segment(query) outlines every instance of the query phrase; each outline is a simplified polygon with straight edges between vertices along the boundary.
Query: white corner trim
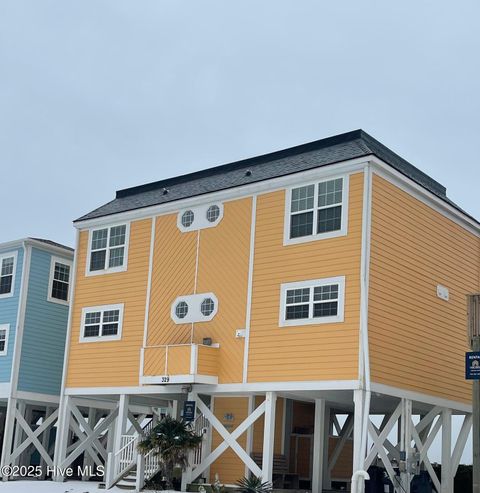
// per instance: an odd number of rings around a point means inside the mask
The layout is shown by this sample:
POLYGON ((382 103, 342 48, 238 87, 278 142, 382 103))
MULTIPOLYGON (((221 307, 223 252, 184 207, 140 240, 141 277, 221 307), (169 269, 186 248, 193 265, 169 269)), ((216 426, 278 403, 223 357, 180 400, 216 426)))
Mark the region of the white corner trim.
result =
POLYGON ((252 198, 252 203, 250 235, 248 276, 245 324, 244 354, 243 367, 243 375, 242 379, 243 383, 247 383, 248 377, 249 350, 251 323, 252 300, 253 286, 253 276, 254 264, 255 244, 256 222, 257 201, 257 197, 255 194, 252 198))
POLYGON ((11 395, 11 386, 10 382, 3 382, 1 383, 0 384, 0 399, 8 399, 11 395))
POLYGON ((12 278, 11 289, 9 293, 0 294, 0 299, 9 298, 14 296, 15 290, 16 273, 17 269, 18 250, 8 252, 4 252, 0 254, 0 270, 1 272, 2 263, 3 259, 13 257, 13 265, 12 278))
POLYGON ((124 307, 124 303, 118 303, 120 304, 103 305, 87 307, 82 308, 82 315, 79 342, 83 343, 98 342, 102 342, 120 340, 122 336, 123 323, 124 307), (105 311, 109 311, 112 310, 118 310, 119 312, 118 329, 117 334, 104 336, 101 333, 103 326, 103 315, 105 311), (86 314, 92 312, 101 312, 101 319, 99 323, 99 336, 93 337, 84 337, 85 325, 85 320, 86 314))
MULTIPOLYGON (((156 218, 152 216, 151 234, 149 260, 148 278, 147 282, 146 301, 144 321, 144 326, 143 347, 147 347, 148 337, 149 311, 151 295, 151 288, 153 268, 154 254, 155 245, 156 229, 156 218)), ((142 365, 140 365, 140 377, 143 374, 142 369, 142 365)))
POLYGON ((345 275, 335 277, 300 281, 281 284, 280 289, 279 327, 291 327, 307 325, 316 325, 334 323, 342 323, 344 319, 345 280, 345 275), (333 316, 319 317, 313 318, 313 307, 314 303, 313 296, 313 288, 319 286, 332 285, 338 284, 338 299, 332 301, 337 301, 337 315, 333 316), (309 309, 309 318, 303 319, 297 319, 287 320, 285 317, 286 303, 286 294, 289 289, 310 288, 309 309))
POLYGON ((91 227, 88 231, 88 240, 86 260, 85 276, 94 276, 128 271, 128 257, 130 234, 130 221, 124 221, 122 222, 117 222, 97 227, 91 227), (108 229, 106 252, 105 269, 93 271, 90 271, 91 252, 92 236, 93 232, 102 229, 108 229), (122 266, 108 268, 110 247, 109 243, 110 235, 110 229, 119 226, 126 226, 125 231, 124 256, 122 266))
POLYGON ((2 356, 6 356, 8 353, 8 347, 10 328, 10 324, 6 323, 8 324, 0 324, 0 332, 5 330, 5 338, 3 339, 4 343, 4 348, 0 353, 0 357, 2 356))
POLYGON ((320 179, 313 181, 296 183, 285 190, 284 234, 283 241, 283 246, 293 245, 303 243, 344 236, 348 234, 349 191, 349 174, 339 174, 320 179), (313 221, 313 231, 315 231, 317 226, 317 220, 318 208, 317 204, 318 192, 318 184, 324 182, 333 180, 342 178, 342 200, 341 205, 342 209, 341 226, 339 230, 323 233, 317 233, 313 232, 311 235, 295 238, 290 238, 291 210, 291 200, 292 190, 298 188, 311 185, 315 185, 314 194, 313 221))
POLYGON ((70 295, 72 288, 72 269, 73 265, 72 261, 67 259, 52 255, 51 260, 49 278, 48 286, 47 301, 59 304, 68 306, 70 299, 70 295), (68 286, 68 292, 66 301, 52 297, 52 290, 53 286, 55 265, 57 263, 69 266, 70 270, 68 286))
POLYGON ((362 212, 362 232, 361 255, 360 278, 360 322, 359 353, 359 380, 364 386, 365 390, 370 391, 370 371, 369 348, 368 325, 369 284, 370 260, 371 226, 372 194, 372 173, 371 164, 366 164, 364 172, 363 201, 362 212))
POLYGON ((24 329, 25 316, 29 282, 32 247, 28 244, 24 243, 23 261, 19 301, 18 306, 17 318, 15 334, 14 352, 12 360, 11 381, 11 389, 12 395, 17 389, 20 365, 21 353, 24 329))

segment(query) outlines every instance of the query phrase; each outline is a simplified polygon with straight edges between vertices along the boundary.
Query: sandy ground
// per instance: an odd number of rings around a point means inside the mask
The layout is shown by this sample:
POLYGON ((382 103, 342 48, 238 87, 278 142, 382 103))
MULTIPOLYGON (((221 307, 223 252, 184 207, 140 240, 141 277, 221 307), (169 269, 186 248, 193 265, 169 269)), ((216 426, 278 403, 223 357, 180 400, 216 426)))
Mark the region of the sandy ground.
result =
MULTIPOLYGON (((31 480, 29 481, 18 481, 0 482, 0 493, 101 493, 99 492, 106 493, 106 489, 98 489, 98 482, 69 481, 62 483, 47 481, 41 481, 31 480)), ((115 487, 107 491, 113 493, 125 492, 125 491, 115 487)))

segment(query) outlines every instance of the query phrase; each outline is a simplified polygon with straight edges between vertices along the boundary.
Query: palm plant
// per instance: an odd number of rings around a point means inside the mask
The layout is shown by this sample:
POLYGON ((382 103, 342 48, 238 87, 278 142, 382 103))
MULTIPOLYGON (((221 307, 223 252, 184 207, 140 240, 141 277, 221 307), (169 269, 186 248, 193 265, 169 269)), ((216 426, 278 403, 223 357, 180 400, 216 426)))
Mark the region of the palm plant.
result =
POLYGON ((262 482, 262 478, 252 475, 252 476, 243 478, 236 482, 237 487, 237 491, 241 493, 272 493, 272 485, 268 482, 262 482))
POLYGON ((188 465, 188 456, 190 451, 195 449, 202 442, 202 436, 198 435, 190 428, 189 424, 181 420, 177 420, 167 415, 152 429, 150 433, 142 438, 138 444, 138 448, 141 453, 145 454, 153 451, 158 457, 162 465, 165 477, 167 489, 172 489, 173 473, 175 467, 178 466, 184 470, 188 465))

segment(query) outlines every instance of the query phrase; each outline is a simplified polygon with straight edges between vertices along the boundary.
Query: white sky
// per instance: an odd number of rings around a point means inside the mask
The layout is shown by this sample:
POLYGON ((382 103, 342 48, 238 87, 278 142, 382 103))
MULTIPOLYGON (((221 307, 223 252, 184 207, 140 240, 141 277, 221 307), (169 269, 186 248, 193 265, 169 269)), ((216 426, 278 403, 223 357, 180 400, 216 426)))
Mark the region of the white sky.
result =
POLYGON ((3 208, 11 213, 0 215, 0 242, 27 236, 38 236, 73 244, 72 220, 113 198, 115 190, 287 147, 360 127, 447 186, 451 198, 480 218, 480 203, 477 197, 479 115, 479 2, 414 1, 355 1, 331 2, 282 0, 240 1, 85 0, 74 2, 39 0, 3 0, 0 4, 0 160, 3 208))
POLYGON ((303 0, 182 1, 62 0, 3 0, 0 4, 0 179, 1 189, 0 242, 34 235, 73 245, 72 220, 113 198, 116 190, 295 145, 361 127, 446 186, 450 197, 472 214, 480 218, 478 148, 480 129, 479 70, 480 37, 478 27, 479 1, 358 1, 326 2, 303 0))

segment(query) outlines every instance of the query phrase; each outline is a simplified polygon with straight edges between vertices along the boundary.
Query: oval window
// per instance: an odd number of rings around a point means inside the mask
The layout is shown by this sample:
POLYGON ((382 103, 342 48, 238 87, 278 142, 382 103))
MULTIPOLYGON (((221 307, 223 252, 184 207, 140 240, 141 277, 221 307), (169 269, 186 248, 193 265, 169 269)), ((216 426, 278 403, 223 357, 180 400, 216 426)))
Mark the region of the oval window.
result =
POLYGON ((187 228, 191 226, 194 220, 194 212, 191 210, 187 210, 182 214, 181 221, 182 225, 187 228))
POLYGON ((215 308, 215 304, 212 298, 207 298, 202 301, 201 306, 201 312, 204 316, 208 316, 212 314, 215 308))
POLYGON ((178 303, 175 308, 175 313, 178 318, 181 319, 185 318, 188 313, 188 304, 184 301, 182 301, 178 303))
POLYGON ((213 205, 208 208, 206 215, 208 221, 212 223, 216 221, 219 218, 220 214, 220 209, 217 205, 213 205))

